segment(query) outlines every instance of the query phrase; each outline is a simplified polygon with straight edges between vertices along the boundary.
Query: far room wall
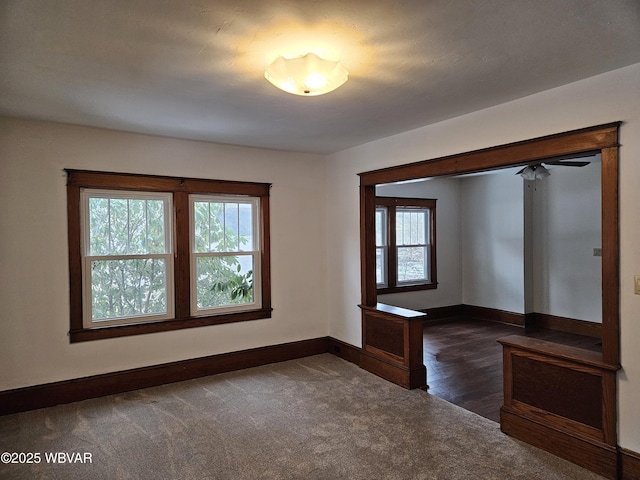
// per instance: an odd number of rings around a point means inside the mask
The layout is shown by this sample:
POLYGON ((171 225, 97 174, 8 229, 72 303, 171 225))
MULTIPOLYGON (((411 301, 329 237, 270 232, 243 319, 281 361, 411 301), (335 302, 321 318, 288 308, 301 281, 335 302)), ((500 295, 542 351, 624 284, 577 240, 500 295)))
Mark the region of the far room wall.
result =
POLYGON ((378 301, 417 310, 421 309, 461 304, 462 300, 462 266, 460 252, 461 232, 460 219, 460 180, 453 178, 439 178, 413 183, 382 185, 377 187, 376 192, 378 196, 392 196, 408 198, 430 198, 437 199, 436 210, 436 218, 438 285, 437 289, 414 292, 399 293, 380 295, 378 301))
POLYGON ((324 183, 323 156, 282 152, 222 145, 51 123, 0 117, 0 200, 4 207, 0 215, 0 294, 2 333, 0 339, 0 391, 130 369, 326 336, 328 332, 326 317, 324 183), (69 282, 65 168, 270 183, 272 318, 69 344, 69 282))
POLYGON ((380 295, 379 302, 420 310, 462 303, 522 314, 534 312, 601 323, 601 261, 591 252, 601 244, 600 202, 600 165, 596 158, 588 167, 551 167, 552 175, 543 180, 528 182, 515 175, 513 168, 480 175, 430 179, 419 182, 377 186, 377 195, 437 199, 437 232, 438 288, 434 290, 380 295))
POLYGON ((524 313, 524 208, 522 190, 522 179, 516 177, 510 172, 500 172, 491 174, 461 178, 461 219, 462 230, 461 255, 463 268, 462 283, 464 304, 502 310, 517 313, 524 313))
POLYGON ((591 164, 583 167, 550 167, 551 175, 542 181, 528 182, 527 188, 532 198, 532 265, 532 305, 528 305, 527 311, 602 323, 602 267, 601 256, 594 255, 594 249, 601 248, 601 164, 598 157, 590 157, 591 164))

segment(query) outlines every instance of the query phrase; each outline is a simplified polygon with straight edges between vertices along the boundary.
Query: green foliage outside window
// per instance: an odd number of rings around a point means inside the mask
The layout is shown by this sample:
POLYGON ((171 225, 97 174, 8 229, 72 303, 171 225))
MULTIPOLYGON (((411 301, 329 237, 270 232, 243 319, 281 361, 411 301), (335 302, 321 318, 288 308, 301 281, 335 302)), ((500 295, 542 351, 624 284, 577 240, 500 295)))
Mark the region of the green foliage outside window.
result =
POLYGON ((160 199, 105 198, 91 197, 89 201, 89 235, 88 256, 101 258, 91 258, 92 320, 97 321, 125 317, 163 314, 167 313, 167 258, 150 256, 167 254, 164 213, 165 209, 165 201, 160 199), (116 256, 129 258, 108 258, 116 256))
POLYGON ((197 307, 203 309, 254 302, 253 285, 253 254, 243 253, 253 251, 253 214, 251 204, 237 202, 197 201, 194 204, 194 252, 204 254, 222 252, 229 253, 224 255, 209 255, 197 256, 196 262, 197 274, 197 307))

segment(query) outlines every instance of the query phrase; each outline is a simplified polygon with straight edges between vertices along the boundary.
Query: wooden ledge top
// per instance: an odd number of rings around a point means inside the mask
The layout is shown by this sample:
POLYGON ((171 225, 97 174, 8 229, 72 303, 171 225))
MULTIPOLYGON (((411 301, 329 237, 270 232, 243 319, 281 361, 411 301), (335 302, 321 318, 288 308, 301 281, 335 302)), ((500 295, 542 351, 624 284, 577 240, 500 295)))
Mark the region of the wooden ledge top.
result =
POLYGON ((424 318, 428 315, 426 313, 408 309, 391 305, 381 303, 377 303, 376 306, 359 305, 362 310, 383 312, 391 315, 403 318, 424 318))
POLYGON ((572 362, 588 365, 607 370, 616 371, 620 369, 620 365, 613 365, 603 362, 601 353, 586 350, 576 347, 555 343, 540 339, 516 335, 499 338, 497 341, 505 347, 508 347, 540 354, 572 362))

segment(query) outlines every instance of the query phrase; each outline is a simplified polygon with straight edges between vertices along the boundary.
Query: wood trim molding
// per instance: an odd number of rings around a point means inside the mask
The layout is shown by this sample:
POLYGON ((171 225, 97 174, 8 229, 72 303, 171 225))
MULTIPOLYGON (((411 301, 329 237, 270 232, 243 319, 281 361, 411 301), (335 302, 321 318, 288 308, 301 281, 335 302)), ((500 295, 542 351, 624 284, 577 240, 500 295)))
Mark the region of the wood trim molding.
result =
POLYGON ((351 363, 353 363, 359 366, 361 361, 361 357, 362 349, 337 339, 329 337, 329 353, 330 353, 351 363))
POLYGON ((618 128, 622 122, 615 122, 608 124, 600 125, 498 146, 427 160, 360 173, 361 185, 366 186, 409 180, 419 178, 482 171, 498 167, 526 165, 531 162, 566 155, 572 155, 580 153, 588 153, 618 146, 618 128))
POLYGON ((555 343, 540 339, 515 335, 510 335, 497 340, 504 346, 516 349, 521 351, 544 355, 548 357, 563 361, 575 362, 600 369, 614 372, 620 369, 620 365, 603 362, 598 352, 586 350, 576 347, 555 343))
POLYGON ((629 450, 620 447, 619 452, 619 477, 623 480, 640 480, 640 453, 629 450))
POLYGON ((0 416, 115 394, 227 372, 300 358, 329 352, 330 337, 318 338, 193 359, 75 379, 9 390, 0 392, 0 416))
POLYGON ((470 305, 463 305, 463 315, 485 320, 511 324, 521 326, 525 326, 525 315, 518 313, 497 309, 470 305))
POLYGON ((164 321, 99 328, 70 330, 69 334, 71 343, 120 337, 162 332, 207 326, 272 318, 272 309, 270 308, 214 316, 192 317, 180 318, 164 321))
POLYGON ((566 433, 531 419, 525 418, 521 415, 515 415, 503 407, 501 411, 501 430, 507 434, 572 462, 610 479, 615 479, 617 474, 617 456, 615 447, 578 435, 566 433))
POLYGON ((528 327, 535 327, 571 333, 597 338, 602 338, 602 324, 564 317, 532 312, 532 313, 523 314, 496 309, 463 304, 423 309, 419 311, 427 314, 426 323, 442 322, 461 317, 472 317, 480 319, 528 327))
POLYGON ((271 318, 270 246, 269 197, 271 183, 262 183, 216 180, 66 169, 67 175, 67 198, 70 311, 69 339, 71 343, 159 332, 227 323, 271 318), (83 256, 81 250, 82 223, 81 212, 81 188, 162 192, 171 193, 173 197, 173 209, 171 213, 174 223, 173 241, 175 248, 175 266, 173 274, 175 309, 168 320, 137 323, 132 319, 125 324, 101 327, 96 324, 86 328, 83 319, 83 302, 88 301, 83 292, 83 256), (189 194, 224 194, 249 195, 260 199, 260 223, 259 227, 261 243, 259 259, 261 275, 261 304, 254 309, 233 313, 222 313, 211 315, 194 316, 191 311, 190 239, 189 194))
POLYGON ((530 326, 549 329, 582 335, 597 338, 602 338, 602 324, 569 318, 545 314, 539 313, 531 313, 527 315, 527 326, 530 326))
POLYGON ((376 200, 375 186, 360 186, 360 244, 361 266, 361 297, 363 305, 371 306, 375 306, 377 302, 377 297, 375 245, 375 198, 376 200))
POLYGON ((400 197, 394 197, 376 196, 376 208, 381 207, 386 208, 386 256, 384 260, 386 273, 386 286, 377 286, 377 295, 435 289, 438 287, 437 272, 437 244, 436 199, 400 197), (416 207, 429 210, 429 242, 428 282, 419 282, 412 284, 406 284, 398 283, 398 248, 396 233, 397 211, 399 207, 416 207))
POLYGON ((445 322, 450 319, 455 319, 461 317, 472 317, 478 319, 516 325, 521 326, 525 326, 526 315, 492 308, 475 306, 463 304, 453 305, 419 310, 427 314, 426 323, 445 322))
POLYGON ((464 305, 458 304, 459 305, 454 305, 439 307, 430 308, 419 310, 428 315, 427 316, 424 323, 436 323, 445 322, 449 320, 464 316, 464 305))
POLYGON ((601 195, 602 255, 602 322, 603 358, 606 363, 620 363, 620 288, 619 213, 619 152, 616 145, 609 148, 603 148, 601 154, 602 190, 601 195))

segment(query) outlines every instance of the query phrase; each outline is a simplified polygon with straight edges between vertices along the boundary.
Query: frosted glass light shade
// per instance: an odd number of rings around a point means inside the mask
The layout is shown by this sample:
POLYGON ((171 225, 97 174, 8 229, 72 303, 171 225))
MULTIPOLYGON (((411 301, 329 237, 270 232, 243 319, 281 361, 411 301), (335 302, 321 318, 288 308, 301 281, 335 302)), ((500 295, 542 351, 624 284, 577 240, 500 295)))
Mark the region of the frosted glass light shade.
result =
POLYGON ((337 61, 324 60, 311 52, 304 56, 291 59, 279 57, 267 68, 264 75, 267 80, 278 88, 292 94, 304 96, 312 96, 321 95, 335 90, 347 81, 349 73, 347 69, 337 61))

